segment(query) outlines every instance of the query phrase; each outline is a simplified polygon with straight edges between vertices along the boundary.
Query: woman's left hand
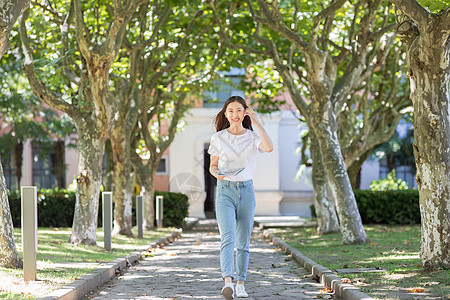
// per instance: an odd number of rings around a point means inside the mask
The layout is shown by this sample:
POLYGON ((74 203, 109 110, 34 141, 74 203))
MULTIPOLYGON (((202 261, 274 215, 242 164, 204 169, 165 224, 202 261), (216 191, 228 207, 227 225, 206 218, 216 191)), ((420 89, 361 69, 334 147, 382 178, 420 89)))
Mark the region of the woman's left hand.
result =
POLYGON ((249 107, 245 109, 244 115, 248 115, 253 122, 257 122, 257 116, 256 112, 251 108, 249 107))

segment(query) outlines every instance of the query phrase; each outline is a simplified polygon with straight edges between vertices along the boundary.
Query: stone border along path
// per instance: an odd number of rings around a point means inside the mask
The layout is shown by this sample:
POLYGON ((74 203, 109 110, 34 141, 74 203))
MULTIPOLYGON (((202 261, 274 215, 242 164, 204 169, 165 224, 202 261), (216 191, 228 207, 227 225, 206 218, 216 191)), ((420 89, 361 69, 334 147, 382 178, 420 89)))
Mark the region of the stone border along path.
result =
MULTIPOLYGON (((133 252, 125 257, 118 258, 113 261, 100 266, 92 272, 85 275, 71 283, 39 299, 40 300, 67 300, 80 299, 115 276, 131 264, 135 263, 141 256, 141 252, 146 250, 149 246, 139 247, 137 251, 133 252)), ((177 231, 152 243, 149 247, 156 247, 159 245, 167 244, 174 241, 182 235, 177 231)))
MULTIPOLYGON (((220 272, 219 261, 220 238, 217 227, 199 227, 193 231, 182 234, 182 237, 172 244, 162 247, 153 248, 144 254, 145 258, 139 261, 125 272, 108 282, 98 290, 88 295, 83 299, 223 299, 220 293, 223 283, 220 272)), ((314 299, 322 293, 323 286, 312 278, 311 274, 296 263, 291 257, 287 256, 265 240, 260 233, 255 231, 251 241, 250 250, 250 259, 246 289, 249 294, 249 299, 314 299)), ((336 298, 329 294, 322 294, 322 298, 331 299, 336 298)))
POLYGON ((296 261, 307 270, 317 279, 324 283, 324 286, 332 289, 337 297, 347 300, 375 300, 373 298, 363 292, 358 288, 353 285, 341 282, 341 278, 336 275, 335 273, 305 256, 299 251, 271 233, 269 229, 263 232, 263 236, 271 240, 273 244, 279 246, 286 254, 291 255, 294 259, 296 261))

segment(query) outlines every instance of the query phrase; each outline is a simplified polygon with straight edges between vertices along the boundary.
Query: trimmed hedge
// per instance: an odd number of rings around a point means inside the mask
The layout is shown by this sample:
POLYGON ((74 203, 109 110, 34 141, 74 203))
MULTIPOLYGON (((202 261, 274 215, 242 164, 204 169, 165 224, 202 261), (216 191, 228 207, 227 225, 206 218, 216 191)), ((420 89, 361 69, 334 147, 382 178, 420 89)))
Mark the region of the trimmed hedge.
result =
POLYGON ((418 190, 407 189, 409 190, 393 190, 381 191, 359 190, 354 191, 358 207, 363 223, 368 224, 420 224, 421 220, 419 204, 419 194, 418 190))
MULTIPOLYGON (((63 189, 43 189, 38 191, 37 207, 38 213, 38 227, 72 227, 75 204, 75 192, 68 191, 63 189)), ((164 197, 163 212, 163 225, 167 227, 180 227, 184 225, 184 220, 188 214, 188 209, 189 205, 187 196, 181 193, 161 192, 156 191, 154 196, 161 195, 164 197)), ((10 191, 8 194, 11 214, 12 216, 14 227, 21 228, 21 198, 20 191, 10 191)), ((101 204, 101 193, 100 195, 100 202, 98 216, 98 226, 101 227, 102 223, 101 217, 102 213, 101 204)), ((133 224, 136 224, 135 207, 135 202, 133 198, 132 219, 133 224)))
MULTIPOLYGON (((420 224, 421 220, 419 204, 419 192, 416 190, 409 189, 411 190, 392 190, 382 191, 360 190, 354 190, 356 200, 363 224, 388 224, 392 225, 397 224, 420 224)), ((315 212, 314 205, 311 205, 311 212, 314 218, 315 216, 315 212)))

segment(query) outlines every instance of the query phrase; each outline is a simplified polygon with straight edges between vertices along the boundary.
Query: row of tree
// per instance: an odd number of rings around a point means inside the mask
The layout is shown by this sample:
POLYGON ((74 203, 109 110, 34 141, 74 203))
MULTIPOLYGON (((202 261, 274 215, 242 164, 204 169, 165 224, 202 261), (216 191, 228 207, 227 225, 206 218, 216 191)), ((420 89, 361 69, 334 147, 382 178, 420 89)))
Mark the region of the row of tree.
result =
POLYGON ((214 70, 246 65, 252 76, 249 91, 254 90, 260 108, 277 106, 272 97, 280 89, 287 89, 310 132, 304 138, 304 146, 309 142, 312 158, 314 194, 320 233, 340 230, 344 243, 366 243, 368 239, 362 225, 352 188, 357 172, 374 147, 390 138, 405 110, 410 104, 401 63, 406 60, 412 87, 411 97, 415 115, 415 150, 422 215, 422 238, 421 255, 425 268, 450 265, 449 229, 450 174, 448 101, 449 43, 450 9, 443 4, 432 13, 414 0, 361 0, 353 4, 343 0, 334 0, 326 3, 305 1, 200 1, 184 2, 137 0, 105 2, 98 1, 93 5, 75 0, 37 3, 20 18, 20 34, 25 59, 24 70, 34 93, 50 106, 66 113, 71 117, 77 130, 79 159, 77 175, 77 198, 71 243, 94 244, 105 141, 109 138, 114 162, 113 178, 115 198, 115 232, 131 235, 131 218, 132 170, 143 189, 148 215, 146 221, 147 228, 153 225, 152 199, 154 174, 162 154, 174 138, 180 120, 189 105, 190 96, 199 94, 215 76, 214 70), (149 149, 151 159, 146 163, 135 153, 138 147, 149 149), (171 119, 165 135, 161 127, 161 119, 166 112, 171 119), (396 40, 395 29, 404 45, 396 40))

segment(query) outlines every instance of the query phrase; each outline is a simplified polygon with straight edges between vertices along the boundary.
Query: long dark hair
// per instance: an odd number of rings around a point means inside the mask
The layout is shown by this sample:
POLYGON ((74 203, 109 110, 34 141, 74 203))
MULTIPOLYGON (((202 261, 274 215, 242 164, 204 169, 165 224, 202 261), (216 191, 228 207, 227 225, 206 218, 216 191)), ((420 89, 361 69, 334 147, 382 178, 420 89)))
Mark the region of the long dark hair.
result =
MULTIPOLYGON (((221 111, 216 115, 215 120, 215 124, 216 130, 217 132, 227 128, 231 126, 229 122, 225 116, 226 109, 229 104, 234 102, 238 102, 243 105, 244 110, 248 108, 248 107, 245 101, 242 97, 238 96, 231 96, 231 97, 227 99, 221 111)), ((246 115, 243 120, 243 127, 248 129, 253 130, 252 125, 252 123, 250 117, 246 115)))

